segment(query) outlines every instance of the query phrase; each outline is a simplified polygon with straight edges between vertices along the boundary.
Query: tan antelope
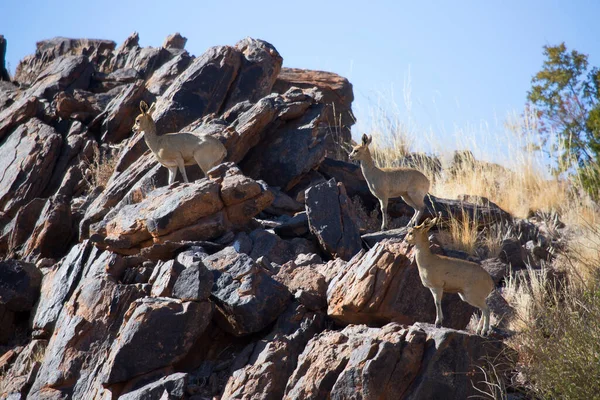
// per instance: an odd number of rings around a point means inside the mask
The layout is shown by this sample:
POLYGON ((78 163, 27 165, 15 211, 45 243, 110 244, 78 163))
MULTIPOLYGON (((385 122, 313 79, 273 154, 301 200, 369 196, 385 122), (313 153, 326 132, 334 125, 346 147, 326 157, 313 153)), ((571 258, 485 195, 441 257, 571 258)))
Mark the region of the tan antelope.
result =
POLYGON ((410 228, 405 238, 408 243, 415 245, 415 257, 422 284, 430 290, 433 296, 436 308, 436 315, 435 326, 442 327, 443 317, 441 304, 443 293, 458 293, 462 300, 482 310, 482 316, 476 328, 476 334, 488 335, 490 328, 490 311, 485 300, 494 288, 494 283, 488 272, 476 263, 460 259, 433 254, 430 250, 428 232, 438 221, 439 217, 432 220, 428 218, 421 225, 410 228))
POLYGON ((375 164, 368 147, 373 138, 364 134, 362 138, 362 144, 353 147, 349 155, 350 160, 359 160, 361 169, 371 192, 380 202, 382 217, 382 222, 381 229, 384 230, 388 228, 387 206, 390 198, 400 197, 410 206, 416 211, 407 225, 416 225, 421 217, 425 209, 424 198, 428 191, 430 186, 429 179, 421 172, 412 168, 378 168, 375 164))
POLYGON ((136 117, 133 129, 136 133, 143 132, 146 143, 159 162, 169 170, 169 184, 173 183, 179 170, 185 182, 189 183, 184 166, 198 164, 205 175, 212 168, 221 163, 227 154, 225 147, 219 140, 211 136, 188 132, 170 133, 158 135, 155 123, 151 115, 155 108, 155 102, 149 108, 146 102, 140 101, 141 114, 136 117))

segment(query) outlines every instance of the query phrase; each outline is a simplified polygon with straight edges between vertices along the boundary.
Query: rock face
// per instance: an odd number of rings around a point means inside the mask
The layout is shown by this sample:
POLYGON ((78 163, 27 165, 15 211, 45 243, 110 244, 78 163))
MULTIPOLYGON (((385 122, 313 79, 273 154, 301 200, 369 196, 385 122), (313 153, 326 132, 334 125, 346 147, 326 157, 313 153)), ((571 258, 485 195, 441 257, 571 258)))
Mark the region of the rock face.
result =
POLYGON ((368 328, 362 325, 350 326, 339 332, 325 332, 311 340, 298 360, 298 366, 288 381, 284 399, 356 398, 361 399, 463 399, 478 393, 472 385, 480 387, 483 376, 476 366, 485 364, 485 358, 497 356, 505 348, 501 343, 447 329, 437 330, 426 325, 416 325, 408 329, 396 324, 388 324, 381 328, 368 328), (445 361, 452 359, 451 368, 445 361))
POLYGON ((103 384, 108 385, 120 382, 125 382, 139 375, 171 365, 184 357, 211 320, 212 306, 210 302, 183 302, 167 299, 140 299, 132 304, 126 315, 107 361, 103 384))
POLYGON ((224 330, 238 336, 242 336, 262 330, 276 319, 286 307, 290 300, 290 294, 284 286, 273 279, 247 255, 238 253, 230 247, 203 259, 206 266, 213 274, 213 281, 212 296, 215 302, 217 322, 224 330))
POLYGON ((344 260, 348 260, 361 250, 362 245, 359 230, 354 213, 351 202, 347 195, 343 184, 332 179, 325 183, 309 188, 306 192, 306 208, 310 231, 317 237, 322 248, 333 256, 336 256, 344 260))
MULTIPOLYGON (((416 322, 426 322, 433 323, 435 319, 435 306, 431 292, 423 286, 420 280, 416 263, 413 258, 412 249, 406 242, 398 243, 384 241, 377 244, 372 249, 353 258, 331 282, 328 289, 328 315, 342 323, 367 324, 379 324, 389 322, 395 322, 403 324, 412 324, 416 322)), ((455 294, 444 294, 442 304, 444 319, 444 326, 456 329, 465 329, 475 309, 463 301, 455 294)))
POLYGON ((215 239, 231 227, 243 225, 259 212, 268 206, 273 198, 272 193, 258 183, 240 174, 238 169, 226 174, 221 182, 205 179, 193 183, 159 188, 149 193, 145 199, 137 203, 127 204, 112 211, 100 222, 90 227, 91 238, 96 243, 121 254, 134 254, 153 244, 169 241, 215 239))
MULTIPOLYGON (((352 86, 346 79, 328 72, 282 68, 283 58, 270 43, 248 37, 231 46, 216 46, 196 58, 185 50, 186 38, 174 33, 159 47, 142 47, 135 31, 117 49, 114 41, 58 38, 37 42, 36 53, 21 60, 12 82, 5 82, 4 54, 6 42, 0 35, 0 399, 296 399, 325 398, 340 399, 467 398, 480 380, 476 367, 484 355, 496 357, 504 345, 454 330, 433 328, 435 309, 431 293, 421 285, 410 247, 402 241, 405 230, 360 236, 350 198, 358 195, 368 209, 376 205, 357 166, 348 163, 340 144, 350 141, 352 86), (157 103, 154 116, 160 133, 185 131, 215 137, 227 147, 228 157, 205 175, 196 165, 186 167, 190 183, 168 183, 167 171, 147 148, 143 135, 130 132, 141 100, 157 103)), ((526 262, 525 244, 540 261, 553 242, 521 223, 522 241, 504 243, 504 255, 483 262, 499 286, 506 279, 508 268, 526 262)), ((447 200, 428 197, 429 213, 477 216, 482 226, 502 221, 509 216, 489 201, 482 206, 479 199, 447 200)), ((464 329, 474 310, 455 295, 445 295, 443 305, 447 327, 464 329)), ((499 316, 512 312, 498 291, 489 302, 499 316)), ((413 215, 410 208, 398 200, 389 206, 392 216, 413 215)))

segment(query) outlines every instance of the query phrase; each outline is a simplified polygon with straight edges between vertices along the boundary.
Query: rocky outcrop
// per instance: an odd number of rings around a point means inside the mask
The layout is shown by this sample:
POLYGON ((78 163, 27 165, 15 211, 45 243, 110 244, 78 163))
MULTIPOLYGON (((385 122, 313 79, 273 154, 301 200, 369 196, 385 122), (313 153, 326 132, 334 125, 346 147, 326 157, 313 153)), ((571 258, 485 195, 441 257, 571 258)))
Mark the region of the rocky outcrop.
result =
POLYGON ((143 248, 168 241, 195 240, 205 240, 217 238, 231 228, 245 224, 255 215, 268 206, 274 197, 264 186, 242 175, 236 167, 223 172, 221 177, 214 176, 217 180, 204 179, 190 184, 174 185, 159 188, 147 194, 147 198, 132 204, 126 204, 119 208, 113 210, 100 222, 91 226, 90 232, 92 240, 99 245, 122 254, 137 254, 143 248))
MULTIPOLYGON (((291 398, 465 398, 474 393, 471 384, 480 382, 476 368, 483 355, 495 355, 504 345, 458 331, 434 328, 435 308, 430 292, 421 285, 411 248, 402 241, 405 230, 360 236, 351 199, 358 195, 370 212, 377 205, 356 165, 346 163, 339 143, 350 141, 352 87, 347 80, 332 73, 282 68, 282 57, 270 43, 246 37, 234 46, 215 46, 197 58, 184 51, 186 39, 177 33, 167 38, 161 47, 142 47, 135 32, 117 48, 113 41, 55 38, 38 43, 36 53, 20 62, 14 82, 0 82, 0 375, 0 397, 13 399, 177 398, 270 399, 291 398), (167 171, 147 148, 143 135, 130 133, 141 100, 157 105, 155 117, 160 133, 184 131, 217 137, 228 149, 228 158, 205 175, 196 165, 186 167, 190 183, 167 184, 167 171)), ((500 286, 525 246, 540 260, 554 242, 524 223, 519 225, 522 240, 504 245, 506 256, 482 262, 500 286)), ((490 202, 472 198, 449 201, 431 196, 428 200, 429 213, 477 216, 482 225, 503 221, 508 215, 490 202)), ((474 310, 455 295, 445 295, 443 304, 447 327, 464 329, 474 310)), ((498 290, 489 302, 498 317, 512 313, 498 290)), ((412 210, 399 200, 390 205, 391 216, 412 215, 412 210)))
POLYGON ((476 389, 481 387, 484 376, 477 366, 486 365, 487 360, 500 355, 505 348, 501 342, 489 340, 462 332, 444 329, 436 329, 424 324, 418 324, 408 329, 396 324, 388 324, 381 328, 369 328, 363 325, 350 326, 339 332, 327 331, 311 340, 298 360, 298 365, 290 378, 286 387, 284 399, 356 398, 365 399, 463 399, 478 393, 476 389), (447 364, 447 360, 452 360, 451 365, 447 364))
POLYGON ((280 316, 272 332, 260 341, 248 345, 237 357, 231 369, 231 375, 224 390, 222 398, 227 399, 247 399, 276 400, 281 399, 284 393, 287 380, 296 367, 297 359, 309 340, 323 329, 325 320, 323 314, 310 312, 297 303, 291 303, 285 313, 280 316))
POLYGON ((306 209, 310 231, 317 237, 322 248, 332 256, 340 258, 347 261, 360 251, 362 246, 359 230, 351 201, 347 195, 343 183, 337 183, 334 178, 325 183, 313 186, 306 191, 306 209))
POLYGON ((237 253, 232 246, 203 259, 203 263, 213 274, 213 280, 212 297, 215 303, 216 311, 216 321, 222 329, 237 336, 241 336, 261 331, 276 319, 285 309, 290 300, 290 294, 286 287, 269 276, 266 271, 255 263, 248 255, 237 253))
MULTIPOLYGON (((365 324, 380 324, 390 322, 405 324, 412 324, 418 321, 434 323, 435 317, 435 305, 430 291, 422 285, 412 251, 412 247, 405 242, 398 243, 385 241, 377 244, 373 248, 354 257, 331 282, 328 289, 328 315, 342 323, 365 324)), ((444 294, 442 304, 442 309, 445 317, 444 326, 456 329, 465 329, 475 309, 460 299, 457 294, 444 294)))

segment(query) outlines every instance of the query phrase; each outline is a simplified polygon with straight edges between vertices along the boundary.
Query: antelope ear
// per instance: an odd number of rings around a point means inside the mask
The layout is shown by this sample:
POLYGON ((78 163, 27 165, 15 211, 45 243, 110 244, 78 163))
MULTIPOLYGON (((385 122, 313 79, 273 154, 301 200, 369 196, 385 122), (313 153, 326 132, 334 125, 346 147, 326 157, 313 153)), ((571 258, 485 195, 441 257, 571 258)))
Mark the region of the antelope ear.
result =
POLYGON ((362 139, 362 143, 363 145, 367 145, 371 142, 371 138, 368 136, 366 135, 368 134, 363 134, 362 139))
POLYGON ((149 108, 146 102, 142 100, 141 102, 140 100, 140 109, 142 113, 143 114, 147 114, 149 109, 149 108))
POLYGON ((156 108, 156 104, 154 101, 150 107, 147 112, 147 114, 152 115, 152 114, 155 110, 156 108))

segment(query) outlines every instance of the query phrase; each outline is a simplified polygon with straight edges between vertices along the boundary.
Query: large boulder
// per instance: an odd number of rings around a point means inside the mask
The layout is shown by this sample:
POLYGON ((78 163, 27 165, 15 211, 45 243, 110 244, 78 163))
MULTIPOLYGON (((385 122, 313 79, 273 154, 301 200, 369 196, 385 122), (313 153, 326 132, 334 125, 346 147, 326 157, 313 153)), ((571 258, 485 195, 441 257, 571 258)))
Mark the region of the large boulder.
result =
POLYGON ((236 43, 235 47, 240 53, 242 57, 240 69, 232 86, 229 92, 228 98, 224 108, 228 109, 243 101, 247 101, 254 103, 271 93, 271 90, 279 74, 283 60, 275 48, 268 42, 248 37, 236 43))
POLYGON ((171 374, 145 385, 138 389, 133 390, 119 396, 119 400, 159 400, 164 398, 169 399, 183 399, 186 392, 186 388, 189 380, 189 377, 187 373, 178 372, 178 373, 171 374))
POLYGON ((476 366, 486 366, 488 361, 509 350, 500 342, 452 330, 436 328, 421 324, 408 328, 392 323, 380 328, 369 328, 363 325, 349 326, 341 331, 327 331, 312 339, 298 359, 298 364, 286 387, 284 399, 344 399, 348 398, 365 399, 465 399, 478 394, 478 389, 484 389, 484 375, 476 366))
POLYGON ((87 240, 73 247, 72 247, 69 253, 49 270, 44 276, 42 282, 40 300, 36 305, 35 312, 32 321, 32 325, 37 337, 48 338, 51 334, 64 304, 71 296, 78 284, 93 247, 87 240))
POLYGON ((313 104, 300 117, 287 121, 274 130, 259 144, 250 151, 240 165, 241 169, 250 177, 264 179, 269 185, 279 187, 286 191, 295 186, 300 180, 302 176, 318 166, 326 155, 325 144, 325 138, 328 132, 323 116, 324 104, 313 104))
POLYGON ((193 121, 210 113, 218 112, 225 101, 229 90, 237 74, 241 64, 239 51, 229 46, 210 47, 202 56, 195 59, 175 80, 159 99, 156 106, 156 110, 153 115, 159 133, 176 132, 193 121))
POLYGON ((105 376, 103 384, 108 385, 127 381, 134 377, 171 365, 184 358, 192 346, 208 325, 211 319, 213 305, 209 302, 182 302, 174 299, 158 298, 145 298, 134 302, 126 314, 105 366, 105 376))
POLYGON ((10 216, 14 216, 19 208, 38 196, 43 192, 51 177, 54 166, 59 156, 62 138, 53 128, 34 118, 25 124, 18 127, 0 147, 0 170, 5 172, 0 176, 0 210, 10 216))
POLYGON ((362 247, 361 239, 352 204, 346 193, 343 183, 337 183, 334 178, 325 183, 314 186, 306 190, 306 209, 310 231, 317 237, 322 248, 334 257, 338 257, 347 261, 360 251, 362 247))
POLYGON ((68 247, 73 237, 73 228, 71 208, 69 199, 62 196, 55 196, 47 200, 45 207, 42 210, 29 239, 25 244, 22 254, 24 258, 34 262, 42 258, 60 259, 68 251, 68 247))
MULTIPOLYGON (((412 324, 416 322, 434 322, 436 313, 434 301, 431 292, 422 285, 414 257, 413 247, 404 242, 393 242, 385 241, 377 244, 367 252, 363 252, 354 257, 329 284, 328 293, 328 314, 337 321, 348 323, 380 324, 390 322, 405 324, 412 324)), ((444 326, 463 330, 468 324, 475 309, 461 300, 457 294, 443 294, 442 307, 444 318, 444 326)))
POLYGON ((93 247, 86 258, 79 261, 84 264, 81 274, 75 289, 62 306, 39 369, 28 396, 33 399, 57 398, 66 396, 74 398, 101 398, 109 394, 102 385, 104 377, 102 367, 110 350, 114 343, 127 311, 135 300, 149 295, 150 289, 148 285, 129 285, 119 284, 108 272, 123 264, 122 258, 114 253, 102 252, 93 247))
POLYGON ((39 296, 39 291, 42 280, 42 273, 32 264, 16 260, 9 260, 0 261, 0 305, 4 305, 9 311, 19 312, 28 311, 32 309, 39 296))
POLYGON ((260 331, 276 320, 285 309, 290 300, 290 294, 286 287, 269 276, 265 270, 254 262, 248 255, 237 253, 233 247, 229 247, 203 259, 203 263, 213 274, 214 282, 212 290, 212 298, 215 303, 216 311, 215 317, 218 324, 226 331, 238 336, 246 335, 260 331))

